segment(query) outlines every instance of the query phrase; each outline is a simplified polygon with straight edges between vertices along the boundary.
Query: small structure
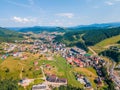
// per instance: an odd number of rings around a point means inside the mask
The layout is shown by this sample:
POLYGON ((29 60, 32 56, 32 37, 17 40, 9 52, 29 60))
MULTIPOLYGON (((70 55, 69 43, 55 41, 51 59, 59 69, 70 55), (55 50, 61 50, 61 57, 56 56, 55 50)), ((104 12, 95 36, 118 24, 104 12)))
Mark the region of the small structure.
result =
POLYGON ((35 61, 34 64, 36 67, 38 65, 38 61, 35 61))
POLYGON ((22 86, 27 86, 33 81, 35 80, 33 79, 22 78, 24 79, 20 80, 18 84, 22 86))
POLYGON ((46 90, 47 88, 46 84, 42 83, 44 84, 33 85, 32 90, 46 90))
POLYGON ((61 78, 59 78, 55 75, 50 75, 48 76, 47 76, 46 80, 50 82, 59 83, 63 83, 67 84, 67 79, 61 78))
POLYGON ((95 82, 99 85, 103 84, 102 83, 102 81, 100 77, 97 77, 95 80, 95 82))

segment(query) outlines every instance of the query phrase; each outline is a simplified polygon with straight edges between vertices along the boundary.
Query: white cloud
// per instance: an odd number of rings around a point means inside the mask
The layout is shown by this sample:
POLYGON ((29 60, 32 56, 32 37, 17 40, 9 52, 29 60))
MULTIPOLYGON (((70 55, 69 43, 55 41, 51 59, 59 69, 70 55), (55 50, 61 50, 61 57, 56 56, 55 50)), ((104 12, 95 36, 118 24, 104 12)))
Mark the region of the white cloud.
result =
POLYGON ((107 3, 105 4, 112 6, 110 5, 114 5, 114 3, 109 1, 104 2, 107 3))
POLYGON ((74 14, 72 13, 57 13, 59 14, 55 14, 58 16, 70 18, 73 18, 74 16, 74 14))
POLYGON ((110 6, 117 4, 120 2, 120 0, 108 0, 104 3, 110 6))
POLYGON ((26 23, 35 22, 36 20, 37 19, 27 18, 23 18, 14 16, 12 19, 13 21, 21 23, 26 23))

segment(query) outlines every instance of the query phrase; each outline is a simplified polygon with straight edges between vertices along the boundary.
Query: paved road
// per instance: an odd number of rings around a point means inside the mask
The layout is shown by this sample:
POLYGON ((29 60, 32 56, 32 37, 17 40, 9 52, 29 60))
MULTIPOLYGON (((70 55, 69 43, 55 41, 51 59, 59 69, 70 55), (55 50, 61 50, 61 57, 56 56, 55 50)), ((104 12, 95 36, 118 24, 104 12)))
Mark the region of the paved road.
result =
POLYGON ((119 78, 118 76, 114 74, 114 70, 115 64, 113 61, 113 66, 111 68, 109 72, 110 72, 110 76, 113 80, 116 85, 120 88, 120 79, 119 81, 120 76, 119 78))
MULTIPOLYGON (((113 80, 113 81, 120 89, 120 80, 119 79, 120 77, 119 77, 114 74, 114 70, 115 64, 113 60, 113 64, 111 68, 110 65, 109 61, 107 64, 107 69, 108 73, 113 80)), ((92 52, 93 52, 94 55, 99 55, 90 47, 87 48, 92 52)))

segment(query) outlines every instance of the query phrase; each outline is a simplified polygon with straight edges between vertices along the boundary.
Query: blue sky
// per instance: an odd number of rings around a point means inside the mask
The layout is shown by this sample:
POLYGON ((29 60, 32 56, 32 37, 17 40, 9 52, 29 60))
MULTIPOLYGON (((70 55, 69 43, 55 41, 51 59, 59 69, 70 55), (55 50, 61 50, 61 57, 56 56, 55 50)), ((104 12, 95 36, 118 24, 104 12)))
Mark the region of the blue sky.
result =
POLYGON ((0 26, 7 27, 14 27, 33 26, 70 26, 83 25, 95 23, 115 22, 119 22, 120 20, 120 0, 0 0, 0 26))

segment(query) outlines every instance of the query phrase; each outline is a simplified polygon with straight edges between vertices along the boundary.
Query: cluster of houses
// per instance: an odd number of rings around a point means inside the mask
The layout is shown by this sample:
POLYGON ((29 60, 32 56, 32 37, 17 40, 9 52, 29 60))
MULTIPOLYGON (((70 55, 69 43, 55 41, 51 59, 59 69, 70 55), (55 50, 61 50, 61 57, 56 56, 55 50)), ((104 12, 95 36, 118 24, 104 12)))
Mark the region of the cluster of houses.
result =
POLYGON ((120 48, 116 46, 113 46, 109 47, 109 49, 120 52, 120 48))
MULTIPOLYGON (((96 77, 96 82, 99 84, 101 84, 101 79, 100 77, 102 77, 102 73, 100 67, 101 69, 102 65, 105 65, 105 61, 100 58, 95 56, 90 56, 92 55, 85 53, 87 52, 79 48, 75 47, 69 48, 64 45, 66 44, 58 43, 53 41, 54 35, 47 35, 44 33, 42 34, 41 34, 38 36, 42 39, 38 40, 33 40, 27 39, 29 40, 23 40, 16 44, 7 44, 7 46, 8 48, 5 47, 4 49, 9 53, 2 56, 1 57, 2 59, 7 58, 9 54, 15 57, 20 57, 22 59, 27 59, 28 55, 23 54, 23 52, 28 52, 33 53, 37 54, 36 53, 41 55, 42 54, 49 58, 50 59, 49 57, 53 56, 55 54, 59 54, 66 59, 67 63, 68 63, 75 66, 83 68, 83 67, 87 67, 91 66, 95 68, 97 73, 99 77, 97 79, 96 77), (29 45, 26 45, 27 44, 29 45)), ((61 78, 59 78, 55 75, 47 75, 46 81, 47 80, 49 82, 58 83, 62 83, 67 84, 67 79, 61 78)), ((84 86, 88 88, 91 87, 91 84, 87 78, 88 77, 86 77, 82 75, 76 75, 77 79, 80 83, 86 85, 84 86)), ((38 84, 33 86, 32 90, 38 90, 35 88, 40 88, 44 90, 47 87, 44 85, 38 84)), ((34 65, 36 68, 36 70, 39 70, 38 63, 38 61, 36 61, 35 60, 34 65)), ((20 81, 21 85, 30 81, 26 79, 24 80, 20 81)), ((50 66, 49 64, 45 66, 49 68, 50 68, 50 66)), ((52 57, 51 59, 53 59, 52 57)))
POLYGON ((50 82, 57 83, 64 83, 64 85, 67 84, 67 79, 63 78, 59 78, 55 75, 49 75, 48 73, 46 80, 50 82))
POLYGON ((88 78, 81 74, 77 74, 76 76, 77 80, 78 81, 82 84, 87 88, 91 88, 92 86, 89 80, 88 79, 88 78))
MULTIPOLYGON (((68 51, 64 54, 66 59, 69 64, 78 66, 79 67, 84 67, 95 66, 96 68, 97 64, 99 64, 101 61, 102 60, 98 57, 92 56, 89 54, 88 54, 84 51, 80 49, 78 50, 79 49, 75 50, 73 47, 72 49, 68 49, 68 51), (78 52, 81 51, 83 52, 78 52)), ((104 63, 105 62, 101 63, 104 64, 104 63)))

